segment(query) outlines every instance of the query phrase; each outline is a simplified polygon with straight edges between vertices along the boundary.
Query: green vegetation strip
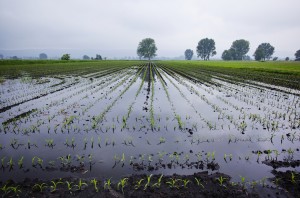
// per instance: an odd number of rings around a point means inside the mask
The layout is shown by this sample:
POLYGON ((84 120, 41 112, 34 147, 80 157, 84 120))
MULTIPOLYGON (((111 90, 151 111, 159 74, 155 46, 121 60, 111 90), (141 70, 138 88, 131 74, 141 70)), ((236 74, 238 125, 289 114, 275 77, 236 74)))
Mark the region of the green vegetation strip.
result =
POLYGON ((163 65, 168 68, 178 72, 184 73, 193 77, 201 78, 201 76, 211 77, 214 76, 236 81, 243 82, 246 80, 250 80, 257 81, 273 85, 281 86, 294 89, 300 90, 300 62, 285 62, 281 61, 271 62, 238 61, 172 61, 159 61, 158 63, 163 65))
POLYGON ((40 61, 42 60, 0 60, 0 77, 13 78, 18 78, 24 76, 24 74, 28 75, 34 78, 38 78, 47 76, 66 75, 82 75, 85 73, 91 73, 98 72, 104 70, 116 68, 122 69, 130 67, 134 65, 139 65, 143 62, 139 61, 119 61, 115 60, 103 61, 84 61, 80 60, 68 61, 46 60, 40 61))

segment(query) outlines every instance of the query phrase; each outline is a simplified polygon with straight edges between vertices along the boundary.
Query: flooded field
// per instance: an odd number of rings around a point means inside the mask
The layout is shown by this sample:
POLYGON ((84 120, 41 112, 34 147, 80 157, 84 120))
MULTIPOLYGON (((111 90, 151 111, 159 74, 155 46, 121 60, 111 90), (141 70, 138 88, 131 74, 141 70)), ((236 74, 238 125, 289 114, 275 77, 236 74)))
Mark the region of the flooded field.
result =
POLYGON ((252 184, 265 182, 276 186, 272 170, 283 171, 289 170, 299 178, 300 148, 300 90, 248 80, 242 82, 230 79, 225 75, 221 76, 216 73, 193 75, 178 70, 170 64, 142 62, 125 68, 120 67, 108 68, 98 71, 70 74, 59 74, 37 78, 33 78, 26 74, 22 77, 4 80, 1 84, 0 93, 0 135, 1 183, 10 179, 19 182, 27 178, 45 180, 70 177, 88 179, 111 180, 116 182, 133 174, 171 175, 175 173, 181 175, 188 175, 207 170, 209 174, 222 173, 231 176, 231 182, 252 184))

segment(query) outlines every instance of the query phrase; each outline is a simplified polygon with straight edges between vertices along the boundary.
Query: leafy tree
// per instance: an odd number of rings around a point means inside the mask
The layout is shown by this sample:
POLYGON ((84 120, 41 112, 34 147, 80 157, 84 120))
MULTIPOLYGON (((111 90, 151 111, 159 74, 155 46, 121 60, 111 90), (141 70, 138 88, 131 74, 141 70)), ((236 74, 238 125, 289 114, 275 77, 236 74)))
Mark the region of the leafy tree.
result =
POLYGON ((273 60, 273 61, 277 61, 278 59, 278 57, 274 57, 273 60))
POLYGON ((239 39, 241 40, 237 40, 233 42, 230 49, 234 58, 234 60, 243 60, 243 56, 247 54, 250 48, 248 47, 250 46, 249 41, 243 40, 245 39, 239 39))
POLYGON ((14 57, 11 57, 11 59, 16 60, 20 59, 16 56, 12 56, 14 57))
POLYGON ((230 49, 228 50, 224 50, 224 52, 222 54, 222 59, 225 60, 233 60, 233 53, 230 49))
POLYGON ((156 56, 157 47, 156 47, 154 39, 150 38, 146 38, 139 42, 139 44, 137 50, 137 54, 141 60, 142 56, 144 58, 148 58, 148 60, 156 56))
POLYGON ((201 40, 198 42, 197 51, 198 58, 199 56, 200 58, 205 60, 209 60, 210 56, 212 56, 216 55, 215 46, 215 41, 212 39, 211 39, 206 38, 201 40))
MULTIPOLYGON (((263 43, 261 44, 257 47, 257 48, 255 52, 259 49, 261 50, 259 50, 259 54, 258 56, 262 55, 261 61, 262 60, 267 60, 265 59, 269 60, 273 54, 274 53, 274 49, 275 49, 273 46, 268 43, 263 43), (260 52, 261 51, 263 52, 260 52)), ((254 55, 255 57, 256 52, 254 55)))
POLYGON ((185 59, 187 60, 191 60, 193 56, 193 50, 189 49, 188 48, 185 52, 185 59))
POLYGON ((2 54, 0 54, 0 59, 3 59, 4 58, 2 54))
POLYGON ((259 48, 257 48, 253 56, 254 56, 256 61, 260 61, 264 59, 265 56, 264 53, 263 49, 259 48))
POLYGON ((289 61, 289 57, 287 57, 286 56, 285 61, 289 61))
POLYGON ((83 60, 90 60, 90 57, 86 55, 84 55, 83 58, 83 60))
POLYGON ((48 54, 42 53, 40 54, 39 55, 39 59, 44 60, 46 60, 48 58, 47 55, 48 54))
POLYGON ((95 60, 102 60, 102 56, 98 54, 96 54, 95 60))
POLYGON ((70 60, 70 54, 63 54, 61 58, 61 60, 70 60))
POLYGON ((297 50, 295 54, 295 58, 297 59, 300 58, 300 50, 297 50))

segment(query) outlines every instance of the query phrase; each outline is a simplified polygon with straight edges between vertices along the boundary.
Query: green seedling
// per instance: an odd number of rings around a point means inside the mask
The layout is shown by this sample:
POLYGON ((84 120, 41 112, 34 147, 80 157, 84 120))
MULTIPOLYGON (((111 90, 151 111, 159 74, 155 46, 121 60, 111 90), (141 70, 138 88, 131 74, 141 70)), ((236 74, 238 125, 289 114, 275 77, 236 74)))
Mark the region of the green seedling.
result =
POLYGON ((251 183, 250 181, 251 188, 254 189, 257 184, 257 181, 252 181, 251 183))
POLYGON ((269 149, 268 151, 267 149, 267 159, 269 160, 272 152, 273 151, 269 149))
POLYGON ((21 189, 20 191, 19 186, 11 187, 13 186, 9 187, 8 188, 8 193, 13 192, 14 194, 18 196, 18 193, 21 193, 21 189))
POLYGON ((140 181, 139 179, 134 187, 135 190, 137 190, 141 187, 141 183, 145 180, 144 179, 140 179, 140 181))
POLYGON ((77 187, 77 190, 81 191, 81 189, 82 191, 84 186, 88 186, 88 184, 84 182, 83 183, 81 178, 78 183, 78 185, 74 185, 74 187, 77 187))
POLYGON ((162 144, 166 142, 166 139, 164 137, 160 137, 159 142, 158 144, 162 144))
POLYGON ((71 141, 71 147, 74 149, 76 146, 74 136, 71 141))
POLYGON ((147 177, 147 182, 144 187, 144 191, 145 190, 149 187, 147 186, 150 186, 151 177, 154 176, 152 174, 148 176, 147 177))
POLYGON ((124 188, 126 185, 128 178, 124 178, 122 179, 118 182, 117 189, 119 190, 121 186, 121 189, 124 196, 124 188))
POLYGON ((245 179, 247 178, 240 176, 241 180, 242 187, 245 188, 245 181, 246 183, 245 179))
POLYGON ((161 184, 161 179, 162 181, 163 174, 161 174, 161 175, 156 183, 151 186, 153 187, 160 188, 161 184))
POLYGON ((11 187, 6 186, 9 184, 6 184, 0 188, 0 190, 4 192, 4 196, 5 195, 9 193, 9 188, 11 187))
POLYGON ((109 189, 107 190, 111 189, 111 179, 113 178, 109 178, 108 180, 104 182, 104 190, 109 189))
POLYGON ((23 168, 23 163, 24 157, 22 156, 18 161, 18 165, 20 169, 23 168))
POLYGON ((4 169, 5 168, 5 164, 4 166, 6 157, 2 157, 1 160, 1 168, 4 169))
POLYGON ((44 190, 47 186, 46 183, 37 184, 39 183, 35 184, 32 188, 34 190, 36 190, 40 192, 43 192, 43 188, 44 190))
POLYGON ((294 172, 291 172, 291 180, 290 181, 294 184, 296 184, 296 178, 294 172))
POLYGON ((190 184, 190 180, 186 179, 182 180, 183 182, 184 189, 185 187, 186 189, 189 182, 190 184))
POLYGON ((12 170, 14 165, 14 163, 12 157, 11 157, 8 163, 9 169, 10 170, 12 170))
POLYGON ((63 181, 62 183, 61 179, 60 177, 59 181, 55 182, 56 181, 51 181, 52 185, 50 186, 51 190, 51 192, 55 192, 57 189, 57 185, 59 184, 63 184, 63 181))
POLYGON ((54 141, 53 139, 47 139, 45 140, 46 142, 46 146, 49 146, 47 147, 53 148, 55 146, 54 141))
POLYGON ((262 153, 259 151, 257 153, 257 162, 259 162, 259 158, 262 153))
POLYGON ((170 180, 165 183, 168 184, 170 188, 178 188, 177 183, 176 185, 177 181, 180 181, 178 179, 170 178, 170 180))
POLYGON ((80 156, 81 155, 76 155, 77 159, 78 162, 79 160, 80 164, 84 164, 84 160, 85 156, 84 155, 80 156))
POLYGON ((94 177, 94 179, 89 182, 94 185, 94 188, 96 192, 99 192, 99 190, 97 186, 98 182, 94 177))
POLYGON ((125 162, 125 154, 123 152, 122 157, 120 161, 123 163, 125 162))
POLYGON ((201 179, 200 178, 198 179, 195 177, 196 182, 199 187, 201 186, 204 190, 204 187, 202 183, 201 184, 201 179))
POLYGON ((221 176, 220 177, 216 179, 219 183, 220 186, 223 186, 224 181, 228 178, 225 178, 221 176))
POLYGON ((73 187, 73 185, 72 187, 73 182, 66 181, 67 187, 69 191, 71 191, 73 187))

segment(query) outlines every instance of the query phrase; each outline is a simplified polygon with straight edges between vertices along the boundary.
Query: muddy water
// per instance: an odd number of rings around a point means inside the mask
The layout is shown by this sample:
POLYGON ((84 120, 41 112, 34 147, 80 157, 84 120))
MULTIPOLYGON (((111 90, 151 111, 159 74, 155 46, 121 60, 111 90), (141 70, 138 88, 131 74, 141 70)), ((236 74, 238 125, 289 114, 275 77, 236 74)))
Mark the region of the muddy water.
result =
MULTIPOLYGON (((261 162, 267 158, 276 158, 275 149, 278 153, 277 160, 284 160, 292 158, 298 161, 300 157, 299 148, 299 97, 292 93, 288 94, 264 87, 234 84, 215 80, 224 85, 220 87, 198 84, 180 76, 171 75, 160 68, 150 71, 150 67, 146 66, 141 70, 135 67, 129 70, 92 79, 96 74, 89 75, 88 79, 83 77, 77 77, 78 83, 61 91, 52 93, 38 99, 29 101, 1 113, 0 118, 1 123, 32 109, 38 110, 27 116, 1 126, 0 139, 0 157, 4 163, 1 171, 1 182, 8 179, 21 180, 27 177, 45 179, 69 176, 76 177, 85 177, 108 178, 112 176, 114 180, 135 173, 191 174, 200 170, 219 171, 230 175, 234 181, 240 181, 240 176, 246 177, 248 181, 259 180, 265 177, 272 177, 271 168, 261 162), (258 150, 262 151, 271 150, 269 155, 264 153, 259 156, 254 152, 258 150), (154 127, 151 127, 151 103, 153 109, 154 127), (18 161, 24 156, 23 167, 19 168, 18 161), (243 131, 240 127, 242 122, 247 124, 243 131), (202 163, 203 167, 194 167, 195 163, 202 163), (43 160, 41 166, 37 163, 38 157, 43 160), (11 158, 14 164, 10 170, 9 163, 11 158), (277 129, 272 129, 272 123, 278 125, 277 129), (53 139, 53 147, 46 142, 53 139), (154 90, 153 101, 151 101, 152 88, 154 90), (207 167, 210 163, 214 164, 215 168, 207 167), (97 117, 102 117, 96 123, 97 117), (251 117, 254 113, 256 118, 251 117)), ((54 84, 58 84, 60 80, 49 78, 48 82, 41 84, 34 83, 30 84, 21 80, 7 81, 1 88, 1 105, 8 105, 8 101, 13 104, 18 102, 17 98, 25 97, 18 87, 27 87, 34 96, 33 90, 48 90, 54 84)), ((73 82, 72 77, 66 78, 65 82, 73 82)), ((297 167, 290 170, 300 170, 297 167)))

